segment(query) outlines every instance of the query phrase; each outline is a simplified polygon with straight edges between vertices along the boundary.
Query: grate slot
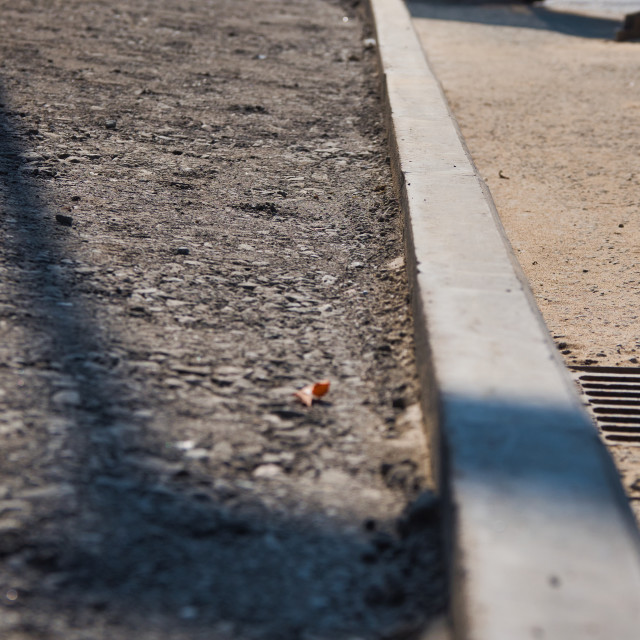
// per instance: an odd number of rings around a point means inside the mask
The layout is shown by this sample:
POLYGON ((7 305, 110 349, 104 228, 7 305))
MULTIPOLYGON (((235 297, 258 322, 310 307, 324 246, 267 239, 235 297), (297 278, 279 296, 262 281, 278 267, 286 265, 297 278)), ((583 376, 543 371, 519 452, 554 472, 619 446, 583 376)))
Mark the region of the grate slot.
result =
POLYGON ((614 444, 618 443, 619 444, 640 444, 640 438, 636 435, 610 435, 608 434, 604 436, 604 440, 609 443, 614 444))
POLYGON ((640 446, 640 368, 620 367, 571 367, 579 384, 604 441, 611 445, 629 445, 640 446))
POLYGON ((611 407, 628 407, 632 408, 636 407, 640 408, 640 400, 638 401, 630 400, 626 399, 622 400, 618 400, 614 398, 606 398, 602 399, 594 399, 589 403, 594 406, 611 407))
POLYGON ((610 390, 635 391, 640 392, 640 382, 636 384, 623 383, 614 383, 607 384, 603 383, 585 383, 581 386, 586 390, 610 390))
POLYGON ((594 412, 599 415, 606 415, 613 416, 617 415, 622 416, 638 416, 640 419, 640 408, 634 408, 623 406, 615 406, 611 407, 601 406, 596 406, 592 408, 594 412))
POLYGON ((607 376, 598 375, 596 376, 586 375, 584 376, 578 376, 579 380, 583 381, 586 383, 611 383, 636 385, 640 384, 640 375, 636 377, 626 376, 628 375, 617 376, 605 375, 607 376))
POLYGON ((640 426, 611 425, 605 425, 601 425, 601 429, 608 433, 620 432, 618 433, 636 433, 640 434, 640 426))
POLYGON ((599 423, 616 424, 634 424, 640 426, 640 419, 636 416, 605 415, 596 415, 596 418, 599 423))
POLYGON ((616 398, 635 399, 640 400, 640 392, 636 392, 632 393, 628 392, 604 391, 594 391, 590 390, 585 392, 586 395, 591 398, 616 398))
POLYGON ((624 375, 629 374, 635 376, 640 377, 640 367, 605 367, 582 365, 575 365, 570 367, 572 371, 581 372, 581 371, 591 375, 601 374, 624 375))

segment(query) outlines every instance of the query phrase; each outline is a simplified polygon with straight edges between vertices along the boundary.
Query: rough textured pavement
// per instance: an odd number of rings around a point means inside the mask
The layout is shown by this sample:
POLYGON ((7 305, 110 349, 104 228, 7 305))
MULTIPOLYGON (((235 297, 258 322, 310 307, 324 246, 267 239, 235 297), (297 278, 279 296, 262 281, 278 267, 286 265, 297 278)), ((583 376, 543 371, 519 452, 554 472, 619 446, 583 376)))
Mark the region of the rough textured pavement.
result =
POLYGON ((405 638, 428 625, 445 607, 437 502, 428 491, 399 220, 386 158, 375 75, 374 52, 356 3, 313 0, 284 3, 273 0, 142 0, 138 2, 15 0, 0 18, 1 67, 0 148, 0 597, 0 635, 8 640, 137 638, 405 638), (332 380, 329 396, 308 410, 291 395, 300 385, 323 377, 332 380))

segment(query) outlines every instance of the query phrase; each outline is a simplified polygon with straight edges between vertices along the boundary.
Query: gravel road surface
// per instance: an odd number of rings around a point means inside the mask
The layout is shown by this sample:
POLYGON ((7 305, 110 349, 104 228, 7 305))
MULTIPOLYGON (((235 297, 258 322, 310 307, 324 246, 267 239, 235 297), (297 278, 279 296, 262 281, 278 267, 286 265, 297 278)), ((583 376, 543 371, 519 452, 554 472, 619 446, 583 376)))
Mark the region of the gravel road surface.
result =
POLYGON ((0 17, 0 203, 2 234, 0 265, 0 634, 4 640, 225 639, 408 638, 441 613, 446 603, 440 547, 438 502, 429 491, 426 444, 422 434, 400 222, 388 165, 377 90, 375 51, 356 2, 249 0, 14 0, 0 17), (330 394, 308 409, 295 400, 295 389, 324 377, 331 380, 330 394))

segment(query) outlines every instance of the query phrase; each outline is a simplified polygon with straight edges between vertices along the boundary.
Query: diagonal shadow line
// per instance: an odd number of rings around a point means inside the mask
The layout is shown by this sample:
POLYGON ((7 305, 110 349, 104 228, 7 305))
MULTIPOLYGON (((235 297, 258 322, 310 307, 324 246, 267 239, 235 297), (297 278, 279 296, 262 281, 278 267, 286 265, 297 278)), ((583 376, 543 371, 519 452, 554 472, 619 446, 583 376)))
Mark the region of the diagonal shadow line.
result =
MULTIPOLYGON (((381 628, 403 625, 413 634, 444 610, 445 600, 439 544, 439 520, 432 496, 424 494, 402 520, 401 535, 394 533, 395 522, 382 523, 383 531, 369 533, 348 527, 320 527, 312 516, 296 519, 277 516, 246 491, 242 498, 245 513, 239 514, 181 468, 176 473, 169 464, 160 469, 140 466, 135 456, 145 449, 162 453, 161 448, 129 408, 127 375, 108 362, 108 341, 95 322, 88 304, 75 293, 73 279, 57 268, 68 254, 64 236, 69 230, 56 224, 35 170, 25 159, 25 139, 39 135, 37 131, 21 132, 0 90, 0 186, 5 205, 2 242, 4 257, 28 335, 41 345, 22 364, 56 371, 74 382, 57 405, 55 388, 48 387, 42 410, 49 416, 62 416, 72 424, 66 437, 75 455, 71 461, 59 461, 70 494, 50 504, 9 549, 0 544, 4 558, 18 556, 24 563, 22 571, 38 583, 16 605, 28 620, 29 612, 45 612, 50 620, 61 614, 95 622, 90 616, 104 616, 125 635, 135 628, 167 633, 188 626, 195 638, 220 628, 227 634, 254 629, 264 640, 298 638, 303 632, 317 635, 378 637, 381 628)), ((133 402, 143 407, 148 399, 135 396, 133 402)))
POLYGON ((524 10, 522 2, 505 1, 469 0, 450 1, 436 0, 408 0, 407 4, 414 18, 422 18, 473 23, 494 26, 501 26, 551 31, 582 38, 597 39, 612 39, 621 25, 620 21, 610 19, 548 9, 542 6, 529 6, 524 10))

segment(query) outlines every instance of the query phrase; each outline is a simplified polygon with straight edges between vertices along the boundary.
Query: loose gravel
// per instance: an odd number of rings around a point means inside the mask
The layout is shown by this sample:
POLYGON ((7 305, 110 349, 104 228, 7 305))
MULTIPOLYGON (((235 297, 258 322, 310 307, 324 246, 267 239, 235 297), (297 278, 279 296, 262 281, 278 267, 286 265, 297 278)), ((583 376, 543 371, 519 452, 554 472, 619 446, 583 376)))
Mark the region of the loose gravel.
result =
POLYGON ((1 28, 0 152, 0 459, 0 635, 8 640, 196 639, 409 638, 441 613, 446 603, 441 555, 439 506, 428 481, 428 450, 422 434, 400 221, 387 160, 376 81, 375 51, 357 2, 249 0, 16 0, 3 9, 1 28), (301 385, 329 377, 331 392, 308 409, 292 396, 301 385))

